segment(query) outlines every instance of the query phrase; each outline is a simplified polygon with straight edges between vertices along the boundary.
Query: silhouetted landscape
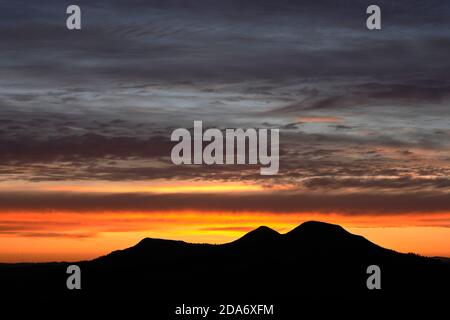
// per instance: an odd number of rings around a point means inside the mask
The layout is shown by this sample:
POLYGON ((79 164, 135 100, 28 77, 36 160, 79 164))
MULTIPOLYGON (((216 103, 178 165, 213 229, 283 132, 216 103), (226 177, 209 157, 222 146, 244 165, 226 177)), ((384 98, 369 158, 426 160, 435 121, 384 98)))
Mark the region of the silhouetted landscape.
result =
POLYGON ((0 280, 3 296, 10 298, 136 298, 166 300, 195 299, 261 299, 265 301, 305 297, 316 298, 326 296, 334 296, 354 298, 447 298, 450 285, 450 264, 443 259, 422 257, 414 254, 404 254, 383 248, 357 235, 353 235, 337 225, 311 221, 302 224, 286 234, 281 234, 267 227, 259 227, 234 242, 219 245, 203 244, 191 244, 186 242, 146 238, 134 246, 124 250, 119 250, 93 260, 74 263, 0 264, 0 280), (82 272, 82 289, 69 291, 66 287, 66 267, 71 264, 80 265, 82 272), (366 286, 367 267, 373 264, 380 266, 382 290, 368 290, 366 286))

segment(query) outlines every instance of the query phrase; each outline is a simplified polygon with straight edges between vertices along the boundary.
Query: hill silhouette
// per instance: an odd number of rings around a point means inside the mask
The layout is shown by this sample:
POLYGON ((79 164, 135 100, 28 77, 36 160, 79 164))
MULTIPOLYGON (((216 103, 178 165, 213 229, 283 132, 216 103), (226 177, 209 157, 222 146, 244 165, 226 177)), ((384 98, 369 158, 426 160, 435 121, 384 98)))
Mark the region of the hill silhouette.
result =
POLYGON ((232 242, 220 245, 204 244, 192 244, 180 241, 146 238, 134 246, 123 250, 118 250, 93 260, 73 263, 15 264, 0 264, 0 279, 5 297, 75 298, 140 298, 176 301, 184 299, 207 299, 246 298, 271 300, 326 297, 373 298, 447 298, 450 285, 450 265, 441 259, 427 258, 412 254, 402 254, 379 246, 360 236, 349 233, 340 226, 320 222, 310 221, 302 224, 286 234, 281 234, 267 227, 260 227, 232 242), (78 264, 82 271, 82 290, 66 290, 66 267, 71 264, 78 264), (374 264, 381 268, 382 290, 368 290, 366 286, 367 267, 374 264))

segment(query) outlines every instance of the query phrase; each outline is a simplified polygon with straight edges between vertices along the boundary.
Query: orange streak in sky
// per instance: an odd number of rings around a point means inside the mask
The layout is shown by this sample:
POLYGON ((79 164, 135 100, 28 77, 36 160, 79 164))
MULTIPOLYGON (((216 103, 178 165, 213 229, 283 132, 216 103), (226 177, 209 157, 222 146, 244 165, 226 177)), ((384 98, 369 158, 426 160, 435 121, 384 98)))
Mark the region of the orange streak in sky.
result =
MULTIPOLYGON (((263 191, 264 187, 260 185, 248 183, 224 182, 197 182, 193 181, 189 182, 178 182, 174 183, 166 182, 135 182, 129 183, 125 182, 93 181, 81 181, 77 182, 57 182, 59 183, 45 182, 35 183, 31 186, 29 183, 12 185, 10 184, 3 186, 0 182, 0 190, 11 191, 19 190, 38 191, 43 192, 47 191, 95 193, 188 193, 217 193, 252 192, 263 191)), ((283 189, 275 187, 270 189, 273 190, 283 189)))
POLYGON ((287 214, 280 213, 212 212, 180 211, 182 212, 103 212, 90 213, 68 212, 2 212, 0 224, 3 228, 0 234, 0 261, 37 261, 90 259, 111 251, 132 246, 145 237, 184 240, 190 242, 224 243, 235 240, 247 232, 261 225, 266 225, 282 233, 287 232, 304 221, 315 220, 340 224, 351 232, 365 236, 376 243, 386 247, 404 252, 414 252, 426 255, 450 256, 450 213, 432 215, 425 219, 423 215, 405 215, 376 217, 372 216, 346 216, 334 214, 309 213, 287 214))

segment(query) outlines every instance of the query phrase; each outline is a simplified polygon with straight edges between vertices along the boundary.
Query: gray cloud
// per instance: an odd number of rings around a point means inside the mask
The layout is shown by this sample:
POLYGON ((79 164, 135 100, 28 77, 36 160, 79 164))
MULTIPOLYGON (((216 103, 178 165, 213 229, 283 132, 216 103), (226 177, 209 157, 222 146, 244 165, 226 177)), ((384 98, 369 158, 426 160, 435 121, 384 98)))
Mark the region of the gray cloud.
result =
POLYGON ((405 189, 414 188, 414 183, 425 188, 449 188, 445 181, 433 178, 448 174, 448 125, 450 90, 450 62, 449 1, 378 1, 383 11, 383 31, 371 32, 365 29, 365 9, 371 1, 357 0, 336 5, 333 1, 218 1, 79 1, 83 11, 83 31, 71 33, 65 29, 65 4, 55 0, 34 2, 19 0, 1 5, 0 36, 2 47, 0 62, 3 77, 0 81, 0 170, 3 180, 23 179, 29 181, 104 179, 112 181, 154 179, 194 179, 255 180, 261 183, 290 183, 309 188, 387 188, 401 185, 405 189), (279 177, 261 179, 255 167, 175 167, 168 160, 171 145, 168 141, 171 128, 192 126, 192 120, 204 120, 207 126, 230 127, 282 127, 282 157, 279 177), (340 124, 300 123, 298 116, 340 117, 340 124), (407 174, 432 175, 431 179, 404 180, 407 174), (393 175, 397 180, 374 179, 381 174, 393 175), (354 179, 363 174, 370 176, 367 181, 357 183, 354 179), (323 179, 333 175, 338 179, 333 183, 323 179), (431 152, 434 163, 430 164, 426 154, 431 152))
POLYGON ((36 212, 53 210, 60 211, 70 211, 92 213, 112 212, 117 211, 134 211, 143 212, 160 211, 195 210, 208 212, 215 211, 284 213, 309 213, 313 212, 328 213, 335 213, 347 215, 397 215, 415 213, 423 213, 430 214, 446 212, 450 211, 450 198, 448 193, 437 193, 419 192, 403 194, 399 193, 353 193, 341 194, 274 192, 267 194, 157 194, 93 194, 52 192, 28 193, 14 193, 10 192, 0 194, 0 211, 31 211, 36 212))
POLYGON ((384 31, 379 33, 370 33, 364 28, 365 8, 372 2, 360 0, 335 5, 330 1, 228 1, 133 1, 126 4, 116 1, 78 1, 83 10, 84 26, 83 32, 71 33, 64 29, 65 7, 60 1, 43 1, 31 4, 26 1, 18 1, 2 6, 8 17, 1 22, 0 35, 4 48, 2 52, 4 73, 14 75, 44 78, 50 81, 74 82, 111 79, 125 81, 148 80, 171 81, 208 79, 221 82, 253 78, 274 79, 296 78, 301 73, 303 77, 332 76, 363 76, 371 78, 401 77, 410 78, 412 73, 420 74, 422 78, 447 79, 448 59, 448 14, 450 10, 447 1, 435 0, 424 3, 417 1, 378 1, 384 12, 384 31), (422 62, 433 61, 433 67, 422 62))
POLYGON ((312 95, 306 97, 303 101, 292 104, 276 110, 274 112, 295 112, 312 110, 319 111, 324 109, 337 110, 345 108, 349 108, 373 106, 381 107, 382 106, 416 106, 427 107, 431 104, 439 104, 448 103, 450 99, 450 85, 428 86, 412 84, 386 83, 362 83, 340 89, 339 94, 326 92, 326 91, 319 95, 317 90, 312 92, 312 95))

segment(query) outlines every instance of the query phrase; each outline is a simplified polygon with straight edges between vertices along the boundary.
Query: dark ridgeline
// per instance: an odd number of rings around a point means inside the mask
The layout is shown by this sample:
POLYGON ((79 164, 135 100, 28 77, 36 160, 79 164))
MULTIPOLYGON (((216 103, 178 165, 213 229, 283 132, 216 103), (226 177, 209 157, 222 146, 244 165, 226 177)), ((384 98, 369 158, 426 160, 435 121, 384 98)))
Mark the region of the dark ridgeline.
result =
POLYGON ((191 244, 185 242, 145 238, 132 248, 116 251, 91 261, 78 262, 82 272, 82 290, 66 290, 66 263, 24 264, 0 264, 1 295, 5 297, 62 298, 66 297, 93 298, 138 298, 177 301, 189 299, 261 299, 265 301, 324 296, 358 298, 449 298, 450 280, 450 265, 442 260, 398 253, 378 246, 362 237, 349 233, 340 226, 318 222, 306 222, 286 234, 281 234, 267 227, 261 227, 233 242, 221 245, 191 244), (366 286, 366 267, 373 264, 380 265, 382 290, 368 290, 366 286))

